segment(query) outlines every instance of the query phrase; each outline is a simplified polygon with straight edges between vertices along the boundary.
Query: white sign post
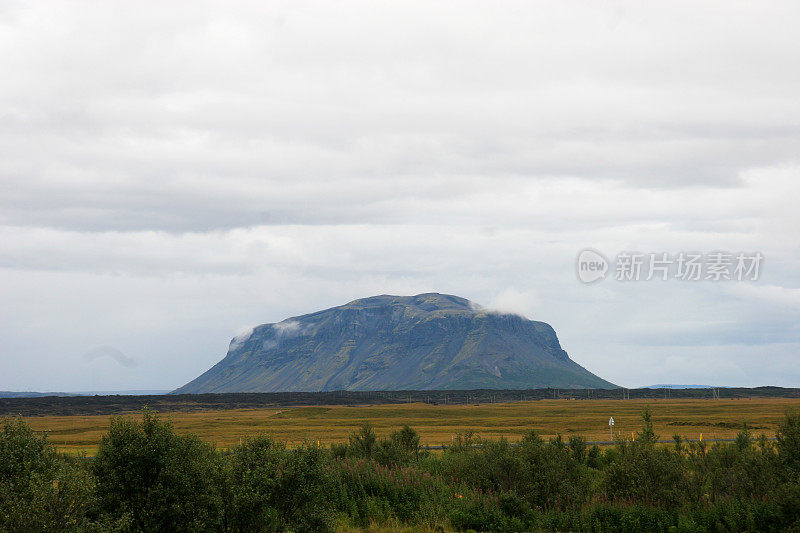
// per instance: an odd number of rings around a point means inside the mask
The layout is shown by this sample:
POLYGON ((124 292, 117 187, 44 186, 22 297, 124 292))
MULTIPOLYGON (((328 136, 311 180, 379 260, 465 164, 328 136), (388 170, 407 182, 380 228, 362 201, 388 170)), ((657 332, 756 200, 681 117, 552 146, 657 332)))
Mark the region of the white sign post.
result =
POLYGON ((613 432, 614 420, 611 416, 608 423, 610 428, 610 433, 611 439, 613 442, 613 432))

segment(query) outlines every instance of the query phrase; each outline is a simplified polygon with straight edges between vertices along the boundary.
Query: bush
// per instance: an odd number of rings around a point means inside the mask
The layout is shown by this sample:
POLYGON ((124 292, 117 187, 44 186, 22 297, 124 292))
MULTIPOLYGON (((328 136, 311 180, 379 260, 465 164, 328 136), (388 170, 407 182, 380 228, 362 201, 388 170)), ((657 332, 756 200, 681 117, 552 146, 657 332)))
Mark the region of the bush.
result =
POLYGON ((620 441, 613 459, 605 469, 602 486, 607 496, 614 500, 619 500, 664 506, 678 506, 684 502, 690 487, 681 455, 665 447, 656 446, 657 436, 653 433, 649 410, 643 412, 643 427, 633 442, 620 441))
POLYGON ((112 418, 108 435, 103 437, 93 467, 97 480, 97 490, 102 510, 110 516, 119 519, 128 518, 132 529, 140 531, 210 531, 219 528, 219 502, 213 481, 215 477, 217 455, 212 447, 193 435, 183 436, 175 433, 170 422, 160 420, 156 414, 144 409, 141 422, 120 417, 112 418))
POLYGON ((387 465, 408 465, 417 461, 420 457, 420 449, 419 451, 420 439, 418 433, 407 425, 405 425, 398 431, 393 431, 388 438, 380 441, 374 453, 374 457, 380 464, 387 465))
POLYGON ((783 470, 784 478, 791 481, 800 483, 800 412, 787 413, 787 414, 779 426, 779 429, 776 435, 776 445, 779 462, 783 470))
POLYGON ((708 492, 711 499, 744 497, 751 498, 763 497, 771 493, 778 483, 772 453, 756 450, 750 443, 749 436, 746 429, 738 435, 736 444, 716 444, 712 446, 707 455, 708 485, 708 492))
POLYGON ((223 458, 224 463, 221 469, 220 484, 223 506, 223 521, 228 531, 242 532, 275 531, 280 529, 280 519, 275 505, 279 487, 278 477, 284 460, 285 446, 277 443, 265 435, 246 439, 223 458))
POLYGON ((333 476, 331 469, 330 458, 320 447, 308 444, 287 452, 278 472, 276 496, 274 502, 282 526, 297 532, 332 530, 335 518, 332 506, 333 476))
POLYGON ((432 466, 444 476, 469 485, 483 492, 498 493, 515 493, 531 507, 544 508, 579 505, 588 499, 590 483, 587 467, 582 464, 584 453, 585 442, 573 441, 572 446, 567 446, 559 436, 546 444, 535 432, 529 432, 517 446, 513 446, 503 439, 496 441, 478 441, 468 435, 457 439, 455 445, 447 449, 438 463, 432 466))
POLYGON ((440 520, 446 508, 450 507, 458 500, 462 500, 467 490, 445 481, 440 477, 415 467, 387 467, 372 460, 348 458, 335 460, 333 464, 336 492, 336 505, 340 511, 350 516, 355 525, 363 527, 374 521, 385 523, 395 519, 403 523, 423 523, 432 527, 440 520))
POLYGON ((568 443, 572 456, 573 460, 581 464, 586 464, 588 459, 588 448, 586 439, 584 437, 576 436, 570 436, 568 443))
POLYGON ((542 509, 580 506, 588 500, 590 486, 590 476, 587 469, 575 456, 575 449, 565 445, 559 436, 546 443, 534 432, 529 432, 522 440, 519 447, 519 455, 522 466, 520 481, 516 488, 517 492, 533 506, 542 509))
POLYGON ((3 420, 0 436, 0 530, 25 532, 38 531, 83 531, 90 527, 90 523, 87 517, 94 507, 94 484, 91 474, 85 467, 82 459, 70 458, 56 453, 47 441, 47 437, 37 435, 23 420, 3 420))
POLYGON ((518 456, 506 440, 502 439, 498 441, 483 441, 475 439, 469 434, 463 437, 461 436, 455 441, 455 445, 447 449, 438 463, 433 465, 436 472, 443 476, 485 492, 507 492, 515 489, 521 474, 522 466, 518 456))
POLYGON ((746 426, 733 444, 684 443, 676 438, 674 446, 658 446, 648 411, 643 414, 643 427, 634 442, 621 440, 605 452, 575 436, 566 443, 560 436, 546 442, 532 431, 518 443, 479 440, 472 434, 459 435, 441 455, 419 454, 419 435, 407 425, 379 441, 369 423, 353 434, 349 443, 324 449, 309 444, 292 450, 264 435, 248 438, 230 450, 218 452, 194 436, 177 435, 171 424, 145 409, 140 420, 114 418, 95 459, 63 457, 21 420, 5 420, 0 428, 0 531, 140 531, 311 532, 363 528, 503 531, 800 531, 800 415, 786 415, 774 446, 763 437, 754 442, 746 426))
POLYGON ((356 457, 362 457, 371 458, 377 442, 377 437, 370 422, 364 421, 359 430, 352 433, 349 438, 349 442, 348 453, 356 457))

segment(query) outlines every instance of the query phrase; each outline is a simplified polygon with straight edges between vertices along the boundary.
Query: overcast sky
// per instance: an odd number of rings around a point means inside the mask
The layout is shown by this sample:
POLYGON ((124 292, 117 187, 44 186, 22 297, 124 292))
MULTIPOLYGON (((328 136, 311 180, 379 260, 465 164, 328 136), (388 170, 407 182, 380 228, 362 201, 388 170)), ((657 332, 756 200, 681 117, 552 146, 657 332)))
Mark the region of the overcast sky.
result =
POLYGON ((796 2, 489 2, 192 2, 2 1, 0 14, 0 390, 60 390, 172 389, 186 383, 223 357, 236 331, 377 294, 453 293, 493 308, 551 323, 570 357, 605 379, 629 387, 660 383, 800 386, 800 5, 796 2), (575 257, 586 246, 613 258, 618 252, 760 251, 765 258, 758 281, 602 281, 585 286, 576 277, 575 257))

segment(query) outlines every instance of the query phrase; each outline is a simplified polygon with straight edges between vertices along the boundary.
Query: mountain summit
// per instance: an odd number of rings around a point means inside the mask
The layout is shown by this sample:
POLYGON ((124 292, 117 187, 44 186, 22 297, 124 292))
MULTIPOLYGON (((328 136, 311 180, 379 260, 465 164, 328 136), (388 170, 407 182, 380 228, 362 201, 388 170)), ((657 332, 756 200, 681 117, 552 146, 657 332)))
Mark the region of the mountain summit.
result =
POLYGON ((174 393, 200 393, 357 390, 504 389, 555 388, 614 388, 613 384, 598 377, 571 360, 562 348, 552 327, 544 322, 532 321, 518 315, 487 311, 461 297, 427 292, 416 296, 376 296, 357 300, 338 307, 255 327, 252 331, 234 338, 224 359, 197 378, 180 388, 174 393))

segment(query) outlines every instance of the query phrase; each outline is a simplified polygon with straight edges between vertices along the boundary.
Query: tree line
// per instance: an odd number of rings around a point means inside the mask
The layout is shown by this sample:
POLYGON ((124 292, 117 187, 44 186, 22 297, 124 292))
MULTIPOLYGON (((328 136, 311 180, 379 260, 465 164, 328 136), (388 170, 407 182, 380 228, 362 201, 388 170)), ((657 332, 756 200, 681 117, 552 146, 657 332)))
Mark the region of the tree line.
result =
POLYGON ((780 425, 775 442, 753 436, 746 426, 732 443, 683 442, 677 435, 671 445, 658 445, 649 410, 643 413, 641 430, 631 439, 620 438, 615 445, 602 449, 577 436, 545 440, 531 431, 514 447, 506 440, 483 440, 469 433, 461 434, 439 454, 419 449, 419 434, 407 425, 380 439, 367 422, 344 443, 325 447, 311 442, 292 449, 266 435, 251 436, 232 448, 219 451, 194 435, 177 434, 170 421, 144 408, 140 420, 114 416, 94 458, 58 454, 44 435, 37 434, 21 419, 4 419, 0 433, 0 530, 16 532, 48 531, 213 531, 228 532, 329 531, 379 527, 390 529, 405 527, 421 531, 800 531, 800 413, 787 414, 780 425))

